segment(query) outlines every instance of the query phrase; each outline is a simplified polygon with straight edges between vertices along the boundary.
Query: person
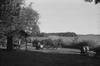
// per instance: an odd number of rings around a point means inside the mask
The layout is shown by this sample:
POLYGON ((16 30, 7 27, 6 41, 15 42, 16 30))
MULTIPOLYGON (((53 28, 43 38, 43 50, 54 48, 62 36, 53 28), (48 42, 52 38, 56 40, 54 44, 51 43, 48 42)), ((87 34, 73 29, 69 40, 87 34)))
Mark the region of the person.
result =
POLYGON ((39 49, 38 41, 39 42, 36 38, 32 43, 34 44, 32 45, 36 47, 36 49, 39 49))
POLYGON ((40 48, 43 49, 44 45, 43 47, 43 44, 40 44, 40 48))
POLYGON ((37 41, 36 50, 37 48, 37 50, 41 48, 40 45, 41 45, 40 41, 37 41))
POLYGON ((87 46, 85 46, 85 53, 88 53, 89 51, 89 47, 87 46))
POLYGON ((85 46, 81 47, 81 54, 83 55, 87 55, 89 51, 89 47, 88 46, 85 46))
POLYGON ((84 52, 85 48, 84 47, 80 47, 80 49, 81 53, 80 51, 81 55, 84 55, 86 53, 84 52))

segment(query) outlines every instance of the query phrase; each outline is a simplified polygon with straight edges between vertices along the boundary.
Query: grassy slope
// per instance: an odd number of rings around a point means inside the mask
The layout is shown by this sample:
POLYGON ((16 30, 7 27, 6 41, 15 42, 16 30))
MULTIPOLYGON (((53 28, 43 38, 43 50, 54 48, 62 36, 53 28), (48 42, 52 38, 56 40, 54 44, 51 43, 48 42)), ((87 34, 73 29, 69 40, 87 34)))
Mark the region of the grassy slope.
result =
POLYGON ((28 52, 22 51, 14 51, 10 52, 4 51, 0 51, 0 66, 100 66, 100 61, 99 63, 100 59, 95 59, 85 56, 81 56, 77 54, 65 54, 51 53, 46 53, 34 51, 26 51, 28 52))

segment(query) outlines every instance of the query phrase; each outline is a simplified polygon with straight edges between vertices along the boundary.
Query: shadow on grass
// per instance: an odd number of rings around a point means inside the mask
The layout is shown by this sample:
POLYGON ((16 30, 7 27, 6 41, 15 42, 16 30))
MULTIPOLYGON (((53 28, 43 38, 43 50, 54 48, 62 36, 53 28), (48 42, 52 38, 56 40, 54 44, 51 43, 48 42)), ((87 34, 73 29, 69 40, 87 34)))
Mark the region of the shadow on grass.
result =
POLYGON ((0 48, 0 59, 1 57, 0 62, 0 66, 99 66, 100 64, 100 60, 99 59, 95 59, 85 56, 81 56, 77 54, 63 54, 53 53, 55 54, 51 53, 46 53, 34 51, 20 51, 22 50, 8 52, 4 50, 1 50, 0 48))

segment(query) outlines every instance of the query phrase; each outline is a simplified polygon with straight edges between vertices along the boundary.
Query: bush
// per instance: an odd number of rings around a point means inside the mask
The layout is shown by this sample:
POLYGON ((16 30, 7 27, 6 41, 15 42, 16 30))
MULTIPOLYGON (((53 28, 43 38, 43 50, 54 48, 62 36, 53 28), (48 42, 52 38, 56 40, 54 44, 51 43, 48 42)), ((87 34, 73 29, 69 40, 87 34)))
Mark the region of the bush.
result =
POLYGON ((100 46, 93 48, 93 51, 97 53, 96 54, 95 56, 100 56, 100 46))
POLYGON ((89 46, 89 45, 88 41, 83 41, 79 42, 73 45, 76 47, 79 48, 85 46, 89 46))
POLYGON ((53 46, 56 48, 62 47, 63 42, 62 39, 55 39, 57 40, 53 40, 53 46))
POLYGON ((76 47, 74 48, 79 48, 85 46, 89 46, 91 50, 92 49, 95 47, 96 43, 95 41, 91 40, 85 40, 78 42, 72 45, 76 47))
POLYGON ((45 39, 41 41, 41 45, 42 44, 47 48, 56 48, 61 47, 62 42, 63 43, 62 39, 54 39, 56 40, 49 39, 45 39))
POLYGON ((84 40, 82 41, 76 42, 72 42, 70 45, 62 44, 62 47, 65 48, 72 48, 79 49, 84 46, 89 46, 91 50, 92 49, 93 49, 95 44, 97 43, 91 40, 84 40))

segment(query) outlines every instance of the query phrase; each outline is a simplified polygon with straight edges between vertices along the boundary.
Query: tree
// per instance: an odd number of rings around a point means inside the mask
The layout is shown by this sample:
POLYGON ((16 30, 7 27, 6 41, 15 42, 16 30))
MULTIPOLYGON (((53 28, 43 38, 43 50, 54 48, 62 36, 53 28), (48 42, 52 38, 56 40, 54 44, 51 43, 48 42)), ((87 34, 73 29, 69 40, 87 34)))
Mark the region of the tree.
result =
MULTIPOLYGON (((0 0, 0 19, 2 23, 1 25, 5 26, 2 28, 4 28, 3 32, 4 30, 3 34, 4 32, 7 37, 7 50, 9 51, 13 49, 12 36, 13 38, 12 34, 13 28, 12 30, 13 26, 14 21, 13 21, 16 16, 17 18, 18 14, 19 16, 20 6, 23 2, 22 0, 0 0), (4 24, 3 25, 3 23, 4 23, 4 24)), ((15 29, 14 28, 14 30, 15 30, 15 29)))
POLYGON ((18 16, 19 15, 20 7, 20 6, 23 2, 23 0, 0 0, 0 20, 2 20, 4 22, 9 22, 9 24, 12 24, 14 17, 18 16))
MULTIPOLYGON (((31 3, 26 7, 21 8, 20 13, 18 20, 19 23, 17 23, 19 27, 17 29, 23 28, 22 29, 22 30, 26 30, 24 31, 31 35, 38 35, 36 34, 41 32, 40 31, 38 24, 39 14, 33 9, 32 8, 32 3, 31 3), (30 4, 31 4, 31 5, 30 6, 30 4)), ((26 44, 26 50, 27 48, 27 42, 26 44)))
POLYGON ((21 33, 25 33, 24 34, 25 37, 27 34, 26 35, 27 29, 27 27, 34 26, 35 23, 38 27, 37 23, 39 18, 39 17, 38 13, 34 10, 31 8, 27 7, 23 7, 20 5, 24 5, 24 1, 22 0, 0 0, 0 22, 1 20, 0 25, 1 23, 0 27, 3 27, 0 29, 1 31, 0 32, 4 33, 7 37, 7 50, 9 51, 13 49, 13 45, 12 41, 14 41, 12 39, 14 35, 14 34, 18 34, 19 32, 22 36, 23 34, 22 35, 21 33))
POLYGON ((32 4, 26 7, 23 7, 20 12, 19 19, 19 23, 21 23, 20 26, 21 28, 30 34, 34 35, 40 32, 39 25, 38 27, 39 14, 32 8, 32 4), (21 26, 21 24, 22 24, 22 25, 21 26))
POLYGON ((96 4, 100 3, 100 0, 86 0, 84 1, 89 2, 93 2, 94 1, 95 5, 96 4))

